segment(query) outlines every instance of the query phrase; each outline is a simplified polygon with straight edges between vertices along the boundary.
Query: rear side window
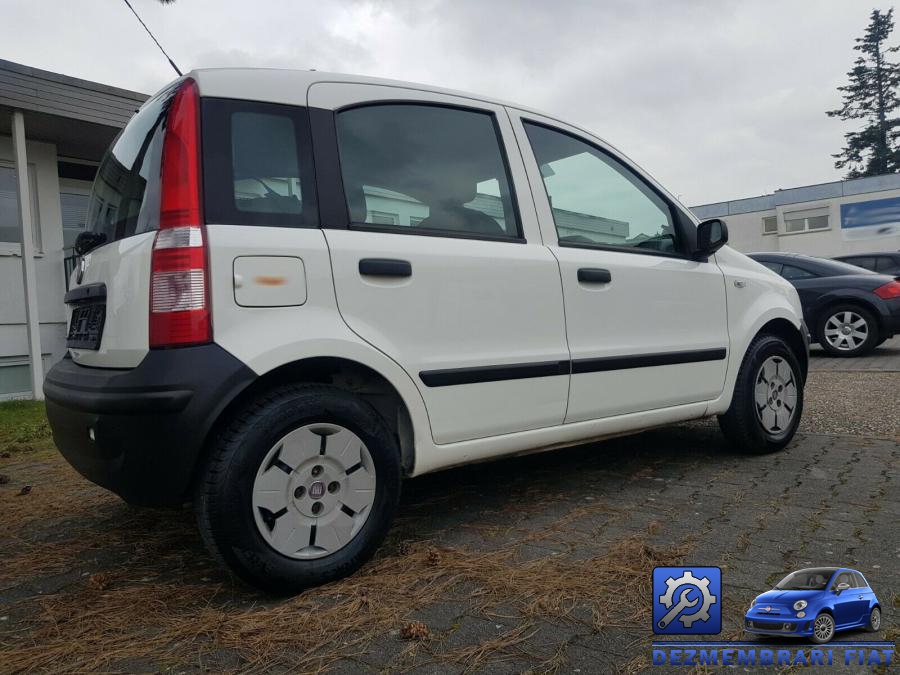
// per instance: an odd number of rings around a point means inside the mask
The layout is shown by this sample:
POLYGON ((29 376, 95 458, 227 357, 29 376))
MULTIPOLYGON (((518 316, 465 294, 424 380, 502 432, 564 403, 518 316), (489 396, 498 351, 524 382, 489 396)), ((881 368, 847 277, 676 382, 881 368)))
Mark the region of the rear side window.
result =
POLYGON ((784 265, 781 273, 784 278, 788 280, 795 280, 813 278, 817 276, 815 274, 807 270, 791 265, 784 265))
POLYGON ((205 219, 208 223, 297 227, 317 225, 315 193, 312 175, 311 145, 305 108, 289 106, 223 99, 202 99, 202 114, 205 219))
POLYGON ((450 107, 412 104, 382 104, 349 109, 336 114, 336 127, 343 181, 351 223, 373 229, 426 234, 453 234, 477 237, 519 238, 520 229, 504 155, 494 117, 490 113, 450 107))
POLYGON ((875 271, 880 272, 888 272, 897 268, 900 264, 899 262, 887 256, 881 256, 875 259, 875 271))
POLYGON ((89 203, 86 229, 105 234, 108 242, 158 228, 159 211, 160 165, 168 107, 181 80, 177 81, 145 103, 115 140, 102 161, 95 178, 89 203))

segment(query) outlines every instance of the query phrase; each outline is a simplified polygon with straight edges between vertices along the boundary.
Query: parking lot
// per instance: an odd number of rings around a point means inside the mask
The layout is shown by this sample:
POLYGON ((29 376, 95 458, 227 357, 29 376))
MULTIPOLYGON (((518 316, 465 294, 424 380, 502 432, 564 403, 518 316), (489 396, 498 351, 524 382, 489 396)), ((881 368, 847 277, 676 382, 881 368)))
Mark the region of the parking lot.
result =
POLYGON ((196 536, 190 511, 137 511, 77 476, 51 449, 41 428, 6 438, 0 472, 0 671, 269 670, 356 672, 639 672, 650 667, 651 569, 658 565, 685 563, 721 566, 724 580, 724 639, 742 639, 742 615, 751 599, 793 568, 817 565, 848 565, 863 571, 884 606, 883 630, 876 636, 861 632, 844 633, 841 639, 900 639, 900 347, 896 338, 865 359, 835 360, 814 353, 801 432, 785 453, 760 457, 739 456, 728 450, 713 421, 704 420, 531 457, 467 467, 407 481, 399 519, 375 560, 354 577, 282 602, 264 597, 234 582, 211 562, 196 536))

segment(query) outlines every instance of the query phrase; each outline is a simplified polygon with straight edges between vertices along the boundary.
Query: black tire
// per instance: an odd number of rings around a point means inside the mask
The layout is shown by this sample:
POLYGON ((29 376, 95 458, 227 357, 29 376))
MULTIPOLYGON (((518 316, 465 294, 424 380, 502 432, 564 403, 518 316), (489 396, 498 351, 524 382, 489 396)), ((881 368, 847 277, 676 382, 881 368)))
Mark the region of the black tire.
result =
POLYGON ((797 357, 782 338, 771 335, 759 335, 751 343, 744 357, 736 381, 732 402, 726 413, 718 418, 721 429, 729 442, 747 454, 764 454, 779 451, 789 444, 797 429, 803 411, 803 376, 797 357), (778 357, 789 366, 797 385, 796 405, 789 423, 784 429, 774 433, 767 430, 762 424, 755 400, 756 378, 763 363, 771 357, 778 357))
POLYGON ((871 311, 856 304, 846 303, 827 308, 819 319, 816 328, 816 339, 824 351, 831 356, 844 357, 855 357, 867 354, 874 350, 881 342, 877 321, 871 311), (829 343, 825 335, 826 324, 830 318, 844 312, 852 312, 865 321, 867 337, 858 347, 851 349, 839 349, 829 343))
POLYGON ((880 608, 876 606, 871 610, 868 625, 867 623, 866 630, 869 632, 877 632, 881 627, 881 617, 880 608))
POLYGON ((324 385, 297 384, 284 386, 266 393, 242 410, 216 437, 195 491, 195 511, 200 533, 213 556, 246 582, 262 590, 279 595, 288 595, 350 575, 371 558, 382 541, 393 519, 400 498, 401 464, 398 446, 381 417, 368 403, 349 393, 324 385), (253 484, 262 461, 273 446, 289 432, 312 423, 337 424, 353 432, 365 443, 374 464, 376 477, 375 496, 367 519, 353 538, 341 548, 321 558, 297 559, 282 555, 263 538, 258 529, 252 503, 253 484))

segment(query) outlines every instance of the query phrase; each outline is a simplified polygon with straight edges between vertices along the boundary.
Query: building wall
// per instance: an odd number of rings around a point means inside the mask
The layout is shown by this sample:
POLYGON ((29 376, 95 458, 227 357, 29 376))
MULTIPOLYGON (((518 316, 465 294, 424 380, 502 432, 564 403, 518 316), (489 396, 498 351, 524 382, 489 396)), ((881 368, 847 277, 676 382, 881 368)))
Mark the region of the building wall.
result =
MULTIPOLYGON (((62 234, 56 147, 49 143, 27 141, 26 148, 28 163, 35 168, 38 217, 40 225, 40 249, 35 257, 36 276, 42 353, 45 369, 64 355, 66 322, 64 303, 65 281, 63 275, 63 238, 62 234)), ((10 246, 0 242, 0 399, 30 394, 30 375, 21 251, 20 245, 10 246)), ((0 160, 13 162, 12 138, 0 135, 0 160)))
POLYGON ((841 228, 841 205, 900 197, 900 175, 887 175, 778 191, 770 195, 692 207, 692 211, 701 219, 719 217, 728 224, 730 245, 742 252, 794 252, 823 257, 829 257, 857 253, 900 250, 900 223, 893 227, 894 235, 850 240, 845 236, 846 230, 841 228), (787 232, 784 219, 794 213, 826 208, 828 215, 828 225, 826 229, 797 232, 787 232), (764 234, 763 219, 772 216, 777 219, 777 234, 764 234))

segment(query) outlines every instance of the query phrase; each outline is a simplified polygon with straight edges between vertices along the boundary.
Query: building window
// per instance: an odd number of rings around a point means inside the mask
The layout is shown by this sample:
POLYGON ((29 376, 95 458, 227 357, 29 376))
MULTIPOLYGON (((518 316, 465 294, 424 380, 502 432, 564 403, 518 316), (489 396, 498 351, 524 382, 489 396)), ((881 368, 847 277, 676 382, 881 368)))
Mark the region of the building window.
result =
POLYGON ((800 211, 789 212, 784 214, 785 230, 786 233, 795 233, 820 230, 824 230, 829 228, 829 210, 827 206, 823 208, 811 209, 800 211))
MULTIPOLYGON (((0 244, 21 244, 21 229, 19 219, 18 184, 15 167, 3 161, 0 165, 0 244)), ((32 206, 33 228, 32 226, 33 244, 36 250, 41 249, 40 223, 37 194, 37 186, 34 165, 28 164, 28 176, 32 206)))
POLYGON ((776 234, 778 230, 777 225, 777 216, 769 216, 767 217, 763 217, 762 220, 763 234, 776 234))
POLYGON ((90 197, 89 193, 77 191, 66 191, 60 190, 60 201, 64 248, 72 248, 78 235, 86 229, 87 216, 90 197))

